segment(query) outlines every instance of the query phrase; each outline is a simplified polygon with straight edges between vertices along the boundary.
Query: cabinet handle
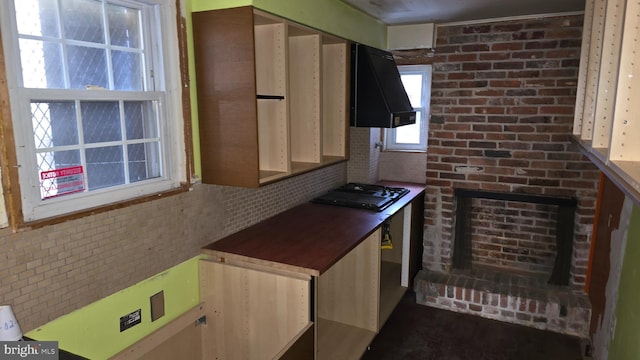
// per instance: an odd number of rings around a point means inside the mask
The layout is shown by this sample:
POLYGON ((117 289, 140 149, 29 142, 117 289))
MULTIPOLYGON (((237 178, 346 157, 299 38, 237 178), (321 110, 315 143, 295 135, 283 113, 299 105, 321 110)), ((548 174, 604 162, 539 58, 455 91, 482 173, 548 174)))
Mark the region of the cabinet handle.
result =
POLYGON ((258 93, 257 98, 258 99, 267 99, 280 100, 284 100, 285 97, 284 96, 274 95, 259 95, 258 93))

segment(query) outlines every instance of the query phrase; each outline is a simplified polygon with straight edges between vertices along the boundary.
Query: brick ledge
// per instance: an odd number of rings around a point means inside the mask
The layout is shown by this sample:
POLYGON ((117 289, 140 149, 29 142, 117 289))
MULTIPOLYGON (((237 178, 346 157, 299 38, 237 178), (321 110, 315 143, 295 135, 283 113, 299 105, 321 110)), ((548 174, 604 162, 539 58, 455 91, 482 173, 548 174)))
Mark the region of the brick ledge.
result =
POLYGON ((586 294, 573 291, 567 287, 549 286, 541 286, 537 281, 523 281, 518 277, 509 277, 499 282, 494 281, 495 274, 480 276, 476 273, 470 274, 464 272, 447 274, 428 270, 421 270, 414 279, 414 287, 417 302, 424 305, 483 317, 584 338, 588 338, 591 313, 590 301, 586 294))

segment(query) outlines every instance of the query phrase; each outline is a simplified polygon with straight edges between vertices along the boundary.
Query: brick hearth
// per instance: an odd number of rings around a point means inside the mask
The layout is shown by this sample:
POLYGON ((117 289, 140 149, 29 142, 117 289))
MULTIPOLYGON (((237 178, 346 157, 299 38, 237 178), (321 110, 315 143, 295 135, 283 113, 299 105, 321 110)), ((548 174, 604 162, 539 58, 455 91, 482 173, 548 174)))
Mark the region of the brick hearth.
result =
POLYGON ((478 315, 483 317, 586 338, 588 334, 591 308, 587 294, 570 291, 567 287, 548 285, 545 278, 536 279, 529 276, 524 276, 486 269, 474 269, 472 270, 455 270, 447 274, 426 270, 419 273, 415 280, 414 288, 417 294, 417 302, 424 305, 478 315))

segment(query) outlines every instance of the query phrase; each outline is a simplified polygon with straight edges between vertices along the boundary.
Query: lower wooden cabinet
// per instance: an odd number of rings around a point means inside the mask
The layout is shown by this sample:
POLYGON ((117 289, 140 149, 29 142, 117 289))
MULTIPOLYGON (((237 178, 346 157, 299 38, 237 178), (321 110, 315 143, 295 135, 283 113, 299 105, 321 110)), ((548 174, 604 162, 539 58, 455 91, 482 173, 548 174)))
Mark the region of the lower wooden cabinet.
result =
POLYGON ((272 359, 276 358, 317 359, 359 359, 379 330, 380 253, 380 230, 378 229, 327 271, 318 277, 249 264, 221 262, 201 260, 200 269, 201 299, 204 303, 207 315, 207 324, 204 329, 204 359, 272 359))
POLYGON ((201 301, 205 304, 207 323, 203 330, 203 359, 292 359, 341 360, 360 359, 407 290, 416 271, 414 258, 421 256, 411 249, 421 238, 421 197, 397 212, 327 270, 314 277, 312 269, 298 269, 223 252, 208 253, 212 258, 200 260, 201 301), (388 230, 393 242, 393 249, 381 249, 384 228, 388 230))

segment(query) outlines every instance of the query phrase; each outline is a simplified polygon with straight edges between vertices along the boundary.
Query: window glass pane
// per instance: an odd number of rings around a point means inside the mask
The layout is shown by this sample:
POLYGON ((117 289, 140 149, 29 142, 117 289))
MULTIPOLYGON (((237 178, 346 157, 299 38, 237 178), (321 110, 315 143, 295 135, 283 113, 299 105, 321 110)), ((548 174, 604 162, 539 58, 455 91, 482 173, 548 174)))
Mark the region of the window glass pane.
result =
MULTIPOLYGON (((77 166, 81 165, 80 150, 73 150, 69 151, 62 151, 37 153, 38 174, 52 170, 68 168, 73 166, 77 166)), ((58 193, 58 184, 56 179, 40 179, 40 191, 41 199, 56 196, 58 193)))
POLYGON ((124 184, 125 180, 123 155, 122 146, 109 146, 111 147, 91 148, 86 150, 87 166, 87 177, 89 190, 94 190, 124 184))
POLYGON ((64 38, 70 39, 105 44, 102 14, 102 6, 101 1, 91 0, 61 0, 61 11, 63 18, 63 24, 64 38))
POLYGON ((53 37, 59 37, 58 26, 58 21, 56 5, 56 0, 15 0, 16 18, 17 26, 19 34, 38 36, 46 35, 53 37))
POLYGON ((37 149, 49 148, 59 146, 74 145, 78 145, 78 138, 75 103, 70 101, 63 102, 32 102, 31 107, 34 141, 37 149))
POLYGON ((407 125, 395 128, 396 143, 401 144, 420 144, 420 137, 421 117, 421 113, 417 111, 416 114, 416 120, 415 124, 407 125))
POLYGON ((411 103, 412 107, 422 107, 422 86, 423 78, 422 74, 404 74, 400 76, 403 84, 411 103))
POLYGON ((67 46, 68 58, 68 64, 70 71, 70 87, 76 89, 85 89, 87 85, 99 86, 104 88, 108 88, 108 75, 106 53, 104 49, 75 46, 67 46))
POLYGON ((134 91, 143 91, 143 83, 141 71, 141 58, 140 54, 120 51, 111 51, 112 57, 114 84, 115 90, 134 91))
POLYGON ((141 48, 140 33, 140 10, 109 4, 107 7, 107 13, 109 24, 110 41, 112 45, 122 46, 132 48, 141 48))
POLYGON ((129 172, 130 182, 136 182, 158 177, 162 174, 159 165, 160 152, 159 149, 159 143, 154 142, 152 143, 136 144, 128 145, 129 172))
POLYGON ((156 114, 152 102, 125 102, 124 104, 126 129, 127 139, 137 139, 154 138, 158 137, 156 114))
POLYGON ((59 44, 52 43, 36 40, 20 39, 19 41, 21 62, 23 78, 23 86, 26 88, 65 88, 62 50, 59 44))
POLYGON ((66 151, 46 152, 38 153, 37 158, 38 168, 39 172, 65 168, 67 167, 81 165, 81 159, 79 150, 68 150, 66 151))
POLYGON ((119 141, 122 139, 121 132, 121 125, 119 107, 118 102, 81 102, 82 125, 85 143, 95 143, 111 141, 119 141))

